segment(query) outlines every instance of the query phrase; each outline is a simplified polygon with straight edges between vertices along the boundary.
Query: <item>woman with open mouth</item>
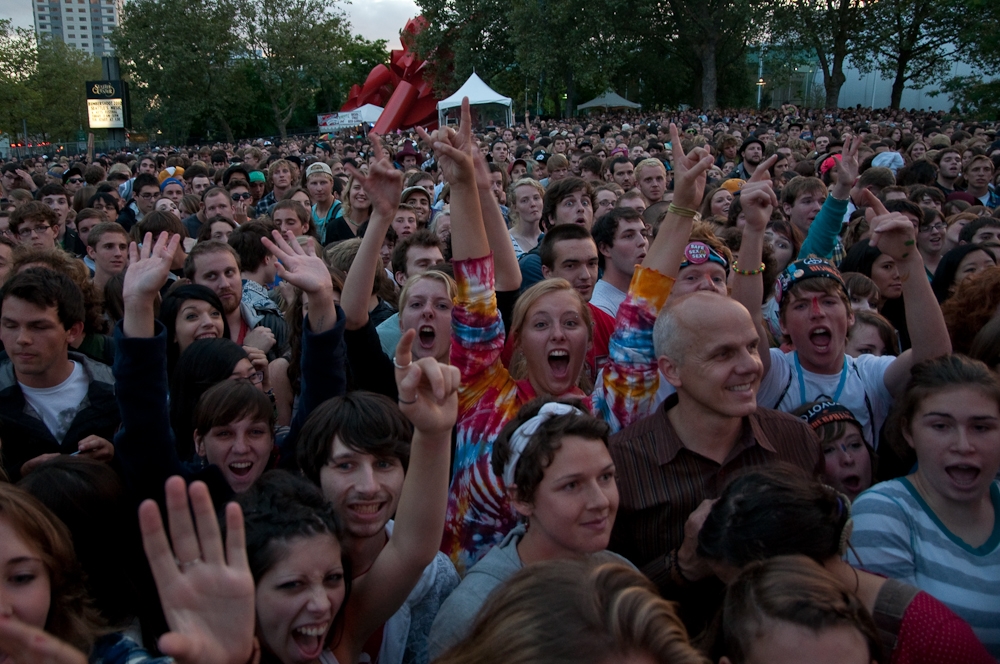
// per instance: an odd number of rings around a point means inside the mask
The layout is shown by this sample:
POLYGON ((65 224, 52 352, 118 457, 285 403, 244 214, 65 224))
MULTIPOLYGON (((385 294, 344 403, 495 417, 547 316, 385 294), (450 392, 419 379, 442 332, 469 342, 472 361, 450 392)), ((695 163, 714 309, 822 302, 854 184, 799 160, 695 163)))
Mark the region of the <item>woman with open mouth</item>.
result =
POLYGON ((854 507, 853 553, 849 561, 870 571, 907 582, 933 595, 968 623, 993 657, 1000 658, 1000 633, 995 629, 1000 611, 1000 482, 995 478, 1000 470, 1000 382, 985 364, 957 355, 949 355, 915 366, 906 392, 897 406, 901 436, 916 453, 917 470, 905 477, 878 484, 857 498, 854 507))
MULTIPOLYGON (((583 399, 585 408, 601 416, 615 431, 648 414, 654 406, 659 377, 652 342, 652 328, 678 274, 712 157, 699 148, 687 155, 676 153, 674 202, 654 242, 633 279, 628 295, 618 311, 617 326, 610 343, 610 358, 592 396, 577 387, 593 333, 587 304, 566 280, 546 279, 523 292, 515 305, 510 327, 514 348, 525 356, 526 376, 518 381, 503 365, 501 357, 506 335, 496 301, 495 281, 503 275, 502 255, 492 253, 500 244, 491 241, 484 216, 489 213, 479 200, 469 108, 465 103, 459 132, 446 128, 431 136, 422 131, 421 136, 433 148, 451 188, 453 264, 458 288, 452 319, 452 362, 462 373, 454 469, 443 550, 451 556, 461 574, 479 560, 491 547, 500 544, 517 523, 517 513, 510 504, 504 482, 490 468, 493 444, 502 429, 528 401, 538 396, 583 399)), ((681 144, 673 127, 675 147, 681 144)))
POLYGON ((153 301, 168 278, 171 257, 181 239, 163 232, 155 242, 148 232, 141 249, 130 246, 130 267, 124 283, 125 318, 115 332, 121 354, 115 366, 116 394, 123 417, 123 425, 114 440, 127 480, 142 497, 160 497, 159 489, 168 476, 179 475, 188 480, 205 479, 217 504, 249 489, 269 467, 294 458, 294 443, 303 424, 317 404, 347 389, 341 344, 343 327, 334 302, 332 279, 324 261, 294 241, 290 234, 286 238, 274 231, 274 242, 264 237, 263 243, 281 260, 279 276, 310 295, 310 313, 303 325, 302 358, 303 371, 300 405, 288 434, 276 441, 273 403, 261 388, 265 373, 253 365, 244 350, 224 338, 192 340, 184 356, 179 359, 168 411, 167 384, 168 348, 165 326, 153 317, 153 301), (182 371, 188 358, 198 345, 227 344, 227 357, 220 360, 223 369, 210 383, 176 385, 179 377, 196 374, 198 370, 182 371), (198 460, 191 462, 187 452, 192 446, 198 460), (185 398, 192 391, 199 393, 196 399, 185 398))
POLYGON ((167 336, 168 360, 168 374, 172 372, 179 356, 197 339, 230 339, 230 333, 222 304, 215 292, 203 285, 188 284, 173 289, 162 301, 158 319, 165 325, 167 336))

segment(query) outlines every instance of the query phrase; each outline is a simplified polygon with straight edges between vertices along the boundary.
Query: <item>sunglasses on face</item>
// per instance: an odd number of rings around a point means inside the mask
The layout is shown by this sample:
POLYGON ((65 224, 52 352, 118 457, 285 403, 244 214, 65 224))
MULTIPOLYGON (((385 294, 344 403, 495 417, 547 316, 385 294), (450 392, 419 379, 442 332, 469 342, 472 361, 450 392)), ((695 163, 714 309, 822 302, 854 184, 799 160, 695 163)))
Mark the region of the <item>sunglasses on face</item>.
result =
POLYGON ((73 177, 75 178, 70 178, 67 180, 67 184, 82 184, 85 180, 81 178, 77 178, 73 177))
POLYGON ((231 193, 231 200, 235 202, 242 200, 246 200, 252 197, 248 191, 243 193, 231 193))

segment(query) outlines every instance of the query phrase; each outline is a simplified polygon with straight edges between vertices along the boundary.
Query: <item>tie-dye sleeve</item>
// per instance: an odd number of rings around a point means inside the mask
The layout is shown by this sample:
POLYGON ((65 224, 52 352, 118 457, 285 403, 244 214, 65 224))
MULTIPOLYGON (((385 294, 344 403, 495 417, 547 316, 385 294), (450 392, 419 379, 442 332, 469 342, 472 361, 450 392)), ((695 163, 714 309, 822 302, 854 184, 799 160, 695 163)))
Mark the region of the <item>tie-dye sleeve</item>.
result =
POLYGON ((674 279, 651 269, 636 267, 627 296, 618 311, 615 330, 609 342, 609 358, 593 394, 593 409, 595 414, 606 420, 615 433, 652 412, 659 383, 659 375, 653 341, 653 326, 673 287, 674 279))
POLYGON ((494 265, 492 255, 484 257, 453 262, 458 291, 452 314, 452 331, 451 364, 459 368, 462 378, 460 393, 460 414, 478 402, 491 387, 496 388, 512 380, 500 359, 505 339, 504 326, 497 308, 494 281, 494 265))

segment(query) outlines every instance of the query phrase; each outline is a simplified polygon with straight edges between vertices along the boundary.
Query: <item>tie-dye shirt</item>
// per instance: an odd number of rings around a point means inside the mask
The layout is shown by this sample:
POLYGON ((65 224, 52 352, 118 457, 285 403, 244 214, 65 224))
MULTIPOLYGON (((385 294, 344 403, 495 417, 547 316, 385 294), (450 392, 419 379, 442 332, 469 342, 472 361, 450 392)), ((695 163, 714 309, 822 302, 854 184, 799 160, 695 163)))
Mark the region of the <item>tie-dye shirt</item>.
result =
MULTIPOLYGON (((505 337, 503 323, 497 309, 494 286, 494 266, 492 256, 453 262, 459 292, 452 314, 451 363, 462 371, 455 457, 442 550, 449 555, 462 575, 517 524, 517 515, 508 502, 501 478, 493 474, 490 464, 493 443, 506 423, 516 416, 519 408, 537 395, 528 380, 514 380, 501 361, 505 337)), ((620 307, 609 347, 609 358, 592 395, 584 400, 595 415, 608 421, 614 432, 649 414, 654 408, 659 376, 653 345, 653 324, 675 281, 651 269, 639 267, 635 272, 626 301, 620 307)))

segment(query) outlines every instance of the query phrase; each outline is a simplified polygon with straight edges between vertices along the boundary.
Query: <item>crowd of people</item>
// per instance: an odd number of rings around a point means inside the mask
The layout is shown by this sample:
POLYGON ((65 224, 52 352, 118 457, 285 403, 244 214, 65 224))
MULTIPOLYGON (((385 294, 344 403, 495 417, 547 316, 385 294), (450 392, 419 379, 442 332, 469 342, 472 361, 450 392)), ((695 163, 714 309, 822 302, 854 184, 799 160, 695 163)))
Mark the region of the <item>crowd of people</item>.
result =
POLYGON ((846 109, 833 113, 786 106, 765 112, 649 114, 479 127, 466 100, 459 125, 405 132, 107 154, 88 161, 35 157, 0 165, 0 566, 0 661, 62 664, 445 663, 462 662, 984 664, 1000 660, 1000 140, 996 127, 927 113, 846 109))

